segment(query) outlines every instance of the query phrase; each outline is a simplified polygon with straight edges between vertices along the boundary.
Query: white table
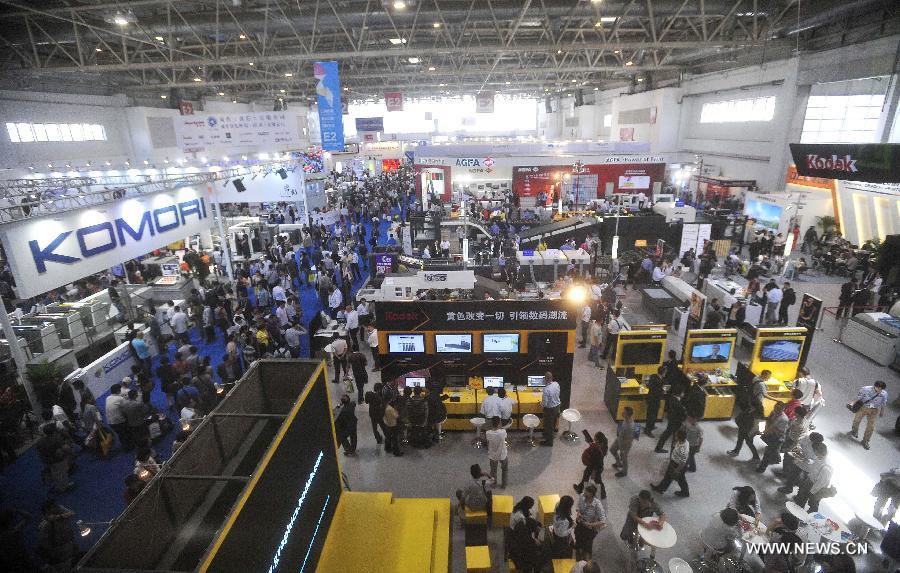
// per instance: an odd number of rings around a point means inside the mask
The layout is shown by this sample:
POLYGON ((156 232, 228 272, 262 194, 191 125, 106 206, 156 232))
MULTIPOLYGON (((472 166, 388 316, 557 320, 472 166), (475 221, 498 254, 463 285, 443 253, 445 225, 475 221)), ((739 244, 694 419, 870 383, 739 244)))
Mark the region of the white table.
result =
POLYGON ((820 512, 817 512, 810 515, 810 526, 818 532, 824 540, 831 542, 842 543, 849 541, 852 535, 848 528, 835 519, 832 519, 820 512))
POLYGON ((804 508, 800 507, 799 505, 792 501, 786 501, 785 506, 789 513, 790 513, 799 519, 802 523, 807 523, 811 520, 810 514, 806 512, 804 508))
POLYGON ((677 534, 673 527, 667 521, 659 530, 647 528, 638 523, 638 533, 645 543, 651 547, 651 559, 655 559, 655 549, 659 548, 663 549, 673 547, 677 541, 677 534))
POLYGON ((872 515, 872 508, 863 509, 854 507, 854 511, 856 518, 866 527, 860 528, 860 539, 864 542, 872 530, 880 531, 884 529, 884 525, 872 515))

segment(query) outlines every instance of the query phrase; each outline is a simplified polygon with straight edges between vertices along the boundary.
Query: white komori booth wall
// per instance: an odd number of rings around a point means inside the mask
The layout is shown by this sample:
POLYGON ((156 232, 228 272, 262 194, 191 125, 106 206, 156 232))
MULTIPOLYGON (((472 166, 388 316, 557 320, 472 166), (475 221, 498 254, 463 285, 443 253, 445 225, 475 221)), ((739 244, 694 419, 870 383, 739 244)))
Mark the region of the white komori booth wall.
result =
MULTIPOLYGON (((98 397, 108 391, 112 384, 121 382, 124 377, 131 375, 131 367, 137 363, 135 356, 130 347, 130 342, 123 341, 112 350, 91 363, 74 371, 65 378, 68 380, 81 379, 94 395, 98 397)), ((147 342, 152 357, 159 353, 149 328, 143 328, 145 342, 147 342)))

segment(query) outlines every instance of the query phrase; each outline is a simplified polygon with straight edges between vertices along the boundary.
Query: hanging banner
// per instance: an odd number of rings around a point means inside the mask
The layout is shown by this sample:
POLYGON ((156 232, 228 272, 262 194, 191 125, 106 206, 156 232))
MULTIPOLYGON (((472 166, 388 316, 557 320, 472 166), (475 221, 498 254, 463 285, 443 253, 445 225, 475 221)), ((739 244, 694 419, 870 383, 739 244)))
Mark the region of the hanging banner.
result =
POLYGON ((385 99, 386 109, 388 112, 397 111, 403 111, 403 106, 404 100, 402 92, 386 92, 384 95, 385 99))
POLYGON ((246 175, 238 175, 230 179, 215 182, 212 192, 216 201, 223 203, 261 203, 294 202, 300 200, 303 196, 303 190, 305 183, 305 175, 302 169, 297 166, 287 166, 283 168, 269 168, 255 174, 248 168, 246 175))
POLYGON ((384 126, 383 117, 372 117, 370 118, 355 118, 355 124, 357 132, 384 132, 384 126))
POLYGON ((317 81, 316 90, 322 147, 326 151, 344 151, 344 139, 341 100, 341 91, 337 61, 314 62, 314 76, 317 81))
POLYGON ((124 198, 110 203, 8 223, 0 227, 0 234, 20 298, 27 298, 70 283, 74 280, 106 269, 210 228, 214 224, 205 189, 200 191, 192 187, 182 187, 175 191, 165 191, 134 198, 124 198))
POLYGON ((494 113, 494 105, 495 93, 492 91, 483 91, 475 95, 476 103, 476 113, 494 113))
POLYGON ((875 183, 900 183, 900 144, 789 144, 798 175, 809 177, 856 181, 875 183))
POLYGON ((181 116, 190 115, 194 115, 194 107, 193 102, 186 100, 180 100, 178 103, 180 114, 181 116))
POLYGON ((823 306, 823 300, 804 292, 798 313, 798 317, 796 322, 796 326, 806 328, 808 332, 807 341, 803 348, 800 358, 800 365, 804 367, 812 342, 813 336, 815 332, 823 306))
POLYGON ((182 149, 192 149, 215 145, 259 146, 266 148, 273 146, 300 146, 298 123, 294 118, 289 119, 284 112, 248 112, 243 113, 208 114, 202 115, 184 115, 174 119, 176 145, 182 149))

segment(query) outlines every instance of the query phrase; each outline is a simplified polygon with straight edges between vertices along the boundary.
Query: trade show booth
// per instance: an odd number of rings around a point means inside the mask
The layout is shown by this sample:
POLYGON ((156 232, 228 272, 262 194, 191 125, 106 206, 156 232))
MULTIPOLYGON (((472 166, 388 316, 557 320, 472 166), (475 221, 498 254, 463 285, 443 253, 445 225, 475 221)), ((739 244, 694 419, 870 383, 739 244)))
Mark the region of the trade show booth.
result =
POLYGON ((413 302, 389 301, 378 304, 375 310, 375 322, 378 329, 382 381, 398 379, 402 389, 409 378, 424 378, 426 388, 441 388, 451 397, 445 403, 448 415, 444 430, 472 430, 469 419, 479 414, 487 385, 505 388, 514 402, 513 429, 526 429, 521 423, 521 416, 530 413, 543 417, 540 402, 545 373, 549 372, 560 385, 562 408, 569 407, 572 381, 572 370, 579 305, 563 299, 551 300, 528 301, 423 301, 413 302))

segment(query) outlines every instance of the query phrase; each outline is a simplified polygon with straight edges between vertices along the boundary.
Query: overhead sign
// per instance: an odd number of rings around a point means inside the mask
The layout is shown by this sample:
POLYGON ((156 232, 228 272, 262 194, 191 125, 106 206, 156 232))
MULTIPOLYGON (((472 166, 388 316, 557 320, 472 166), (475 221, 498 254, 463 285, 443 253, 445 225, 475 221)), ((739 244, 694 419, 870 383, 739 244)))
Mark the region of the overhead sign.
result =
POLYGON ((293 202, 302 200, 305 181, 305 174, 299 166, 288 166, 284 168, 264 170, 254 175, 249 169, 246 174, 222 181, 217 181, 213 190, 213 196, 218 202, 227 203, 258 203, 293 202))
POLYGON ((381 329, 392 330, 425 331, 494 330, 506 329, 519 330, 570 330, 575 328, 580 311, 565 301, 544 299, 528 301, 467 301, 463 310, 449 310, 447 304, 436 304, 426 301, 407 302, 376 305, 376 323, 381 329))
POLYGON ((317 82, 316 89, 322 148, 326 151, 344 151, 344 141, 343 122, 341 104, 341 91, 337 61, 314 62, 314 76, 317 82))
POLYGON ((360 132, 383 132, 384 128, 383 117, 373 117, 369 118, 355 118, 356 131, 360 132))
POLYGON ((293 117, 289 118, 284 112, 247 112, 239 113, 185 115, 174 118, 176 145, 183 150, 218 145, 259 146, 300 146, 298 123, 293 117))
POLYGON ((795 165, 789 165, 785 181, 788 184, 802 186, 819 188, 829 190, 834 190, 834 180, 814 177, 805 177, 798 174, 797 169, 795 165))
POLYGON ((483 91, 475 95, 476 105, 476 113, 494 113, 494 107, 495 93, 492 91, 483 91))
POLYGON ((789 144, 797 171, 801 176, 877 183, 900 183, 900 144, 789 144))
POLYGON ((423 157, 416 157, 414 161, 416 165, 431 165, 446 166, 450 164, 449 159, 447 158, 423 157))
POLYGON ((186 186, 175 191, 166 191, 137 198, 125 198, 108 204, 14 222, 0 227, 0 236, 17 285, 19 298, 27 298, 70 283, 75 280, 106 269, 212 227, 213 222, 205 193, 186 186))
POLYGON ((402 92, 387 92, 384 94, 385 100, 386 108, 388 112, 397 111, 403 111, 403 105, 404 101, 402 92))

